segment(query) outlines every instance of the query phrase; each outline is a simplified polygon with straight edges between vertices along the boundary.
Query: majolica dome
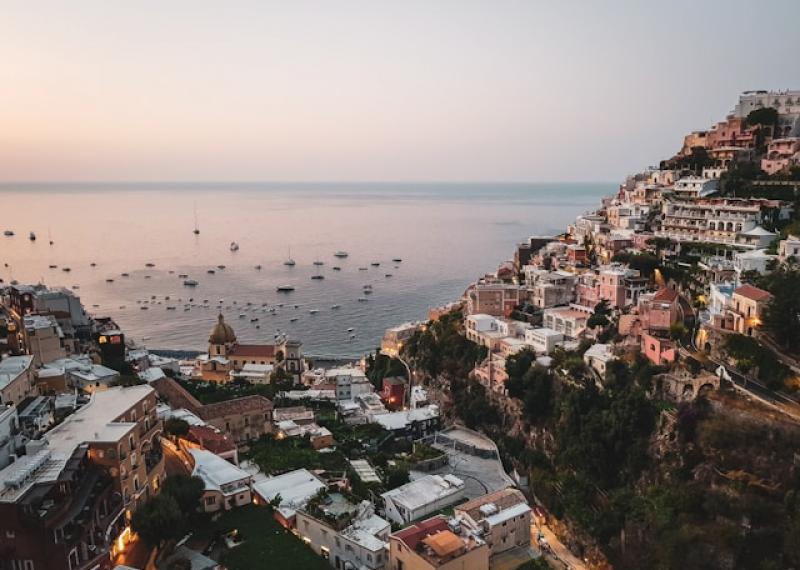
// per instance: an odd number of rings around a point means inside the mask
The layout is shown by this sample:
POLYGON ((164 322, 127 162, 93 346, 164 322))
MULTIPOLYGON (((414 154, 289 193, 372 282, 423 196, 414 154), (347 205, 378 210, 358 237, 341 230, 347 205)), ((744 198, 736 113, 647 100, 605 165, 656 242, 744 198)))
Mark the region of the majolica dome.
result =
POLYGON ((218 317, 218 322, 212 329, 210 333, 209 340, 210 344, 222 345, 236 342, 236 336, 231 326, 224 322, 224 316, 220 313, 218 317))

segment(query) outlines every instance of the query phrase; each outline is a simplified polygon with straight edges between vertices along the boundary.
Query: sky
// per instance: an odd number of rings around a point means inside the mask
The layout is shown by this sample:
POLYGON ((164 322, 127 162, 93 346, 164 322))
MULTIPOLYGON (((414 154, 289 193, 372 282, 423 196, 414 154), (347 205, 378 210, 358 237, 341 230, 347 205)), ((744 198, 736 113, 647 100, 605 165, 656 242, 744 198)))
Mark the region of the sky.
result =
POLYGON ((751 89, 800 89, 800 2, 796 0, 548 1, 527 0, 275 1, 139 0, 132 2, 70 0, 0 1, 0 181, 458 181, 485 182, 615 181, 677 152, 686 131, 708 127, 731 110, 740 91, 751 89))

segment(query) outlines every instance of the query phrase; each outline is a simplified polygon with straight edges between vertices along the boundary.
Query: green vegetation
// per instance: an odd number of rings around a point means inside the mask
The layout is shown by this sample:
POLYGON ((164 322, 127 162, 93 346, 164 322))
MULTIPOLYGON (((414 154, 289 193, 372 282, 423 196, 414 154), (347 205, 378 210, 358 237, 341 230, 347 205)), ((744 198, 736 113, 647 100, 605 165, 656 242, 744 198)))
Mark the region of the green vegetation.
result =
POLYGON ((321 453, 313 449, 308 437, 294 437, 282 439, 277 439, 271 434, 266 434, 250 446, 249 450, 245 455, 254 461, 264 473, 272 475, 279 474, 301 468, 312 469, 320 469, 343 472, 347 469, 348 465, 344 456, 339 450, 325 453, 321 453))
POLYGON ((764 326, 774 339, 788 351, 800 351, 800 269, 793 267, 788 268, 784 267, 764 277, 759 284, 770 292, 773 296, 768 305, 764 317, 764 326))
POLYGON ((179 418, 169 418, 164 423, 164 432, 168 435, 178 437, 187 435, 190 427, 187 421, 179 418))
POLYGON ((776 358, 770 350, 762 346, 752 337, 741 335, 729 335, 726 340, 724 348, 729 356, 735 360, 737 369, 746 374, 752 374, 772 389, 779 390, 783 388, 785 380, 790 376, 790 370, 776 358))
POLYGON ((273 517, 270 509, 250 505, 224 512, 219 519, 211 524, 210 532, 218 536, 236 530, 244 542, 232 549, 224 551, 221 562, 230 570, 261 570, 265 568, 301 568, 305 570, 330 570, 328 562, 318 556, 289 531, 278 524, 273 517))
POLYGON ((178 381, 185 389, 202 403, 207 404, 215 403, 241 397, 253 395, 260 395, 270 399, 274 398, 278 392, 293 389, 293 382, 291 378, 286 378, 280 370, 281 374, 273 374, 273 378, 269 384, 253 384, 245 380, 236 380, 227 383, 184 381, 178 381))
POLYGON ((198 516, 197 511, 204 488, 204 482, 199 478, 181 475, 169 477, 165 480, 162 486, 161 492, 135 511, 131 521, 132 528, 146 543, 153 546, 182 537, 196 520, 198 516))
POLYGON ((778 124, 778 112, 775 108, 769 107, 763 107, 765 108, 755 109, 749 113, 745 120, 745 124, 749 126, 759 125, 763 126, 774 127, 778 124))
POLYGON ((540 557, 535 559, 530 560, 517 567, 515 570, 550 570, 551 568, 544 558, 540 557))
POLYGON ((403 352, 415 361, 416 366, 430 376, 435 377, 442 373, 454 377, 465 378, 471 371, 476 363, 484 359, 487 353, 485 347, 480 347, 469 341, 461 334, 463 315, 459 312, 454 312, 443 316, 440 320, 430 324, 425 330, 419 331, 410 339, 403 352))
POLYGON ((376 350, 375 354, 371 354, 367 357, 366 364, 366 374, 377 391, 381 390, 383 379, 389 377, 398 377, 407 378, 408 375, 404 365, 398 360, 382 354, 380 350, 376 350))
POLYGON ((609 325, 610 321, 609 317, 611 313, 611 309, 607 300, 603 299, 594 307, 594 312, 587 320, 586 324, 588 328, 605 327, 609 325))

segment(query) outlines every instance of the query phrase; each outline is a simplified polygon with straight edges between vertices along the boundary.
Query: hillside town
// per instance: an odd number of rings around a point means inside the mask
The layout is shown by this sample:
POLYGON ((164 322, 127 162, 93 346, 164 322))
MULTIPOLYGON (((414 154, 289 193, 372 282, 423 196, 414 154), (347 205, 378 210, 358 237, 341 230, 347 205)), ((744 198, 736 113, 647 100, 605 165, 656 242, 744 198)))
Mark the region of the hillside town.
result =
POLYGON ((222 314, 208 323, 207 351, 195 356, 149 350, 132 342, 113 319, 89 313, 73 290, 37 284, 3 284, 0 326, 0 570, 35 570, 333 568, 340 570, 504 570, 552 568, 787 568, 800 566, 800 395, 800 91, 745 91, 725 120, 687 135, 674 156, 629 177, 592 212, 582 214, 560 235, 531 237, 516 246, 513 257, 467 286, 461 298, 430 310, 426 318, 387 329, 377 351, 356 362, 317 363, 304 354, 302 341, 281 335, 264 344, 243 344, 222 314))

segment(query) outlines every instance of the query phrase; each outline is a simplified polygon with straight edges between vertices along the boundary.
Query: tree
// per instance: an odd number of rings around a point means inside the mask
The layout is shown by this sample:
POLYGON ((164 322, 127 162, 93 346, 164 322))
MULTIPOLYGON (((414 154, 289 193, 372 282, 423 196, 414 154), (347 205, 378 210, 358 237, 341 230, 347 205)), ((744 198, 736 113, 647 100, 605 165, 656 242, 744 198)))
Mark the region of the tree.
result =
POLYGON ((196 511, 198 507, 205 488, 203 480, 198 477, 179 474, 168 477, 164 482, 162 486, 162 494, 171 496, 178 504, 180 509, 183 513, 191 513, 196 511))
POLYGON ((166 434, 178 437, 187 436, 190 427, 187 421, 179 418, 169 418, 164 423, 164 430, 166 434))
POLYGON ((610 322, 608 317, 610 314, 610 309, 608 301, 604 299, 599 302, 594 308, 594 312, 587 321, 587 327, 591 328, 607 326, 610 322))
POLYGON ((402 486, 410 481, 409 470, 404 467, 395 467, 388 470, 386 474, 386 487, 390 490, 402 486))
POLYGON ((778 112, 775 108, 769 107, 763 107, 765 108, 756 109, 750 112, 746 118, 746 125, 751 126, 758 125, 774 127, 778 121, 778 112))
POLYGON ((793 268, 779 270, 768 277, 767 287, 772 296, 767 305, 763 320, 765 329, 769 331, 771 335, 783 348, 793 351, 800 350, 800 293, 800 270, 793 268))
POLYGON ((132 529, 149 545, 155 546, 171 539, 177 539, 183 535, 185 528, 185 522, 184 515, 175 498, 168 494, 163 493, 154 497, 134 512, 131 522, 132 529))

